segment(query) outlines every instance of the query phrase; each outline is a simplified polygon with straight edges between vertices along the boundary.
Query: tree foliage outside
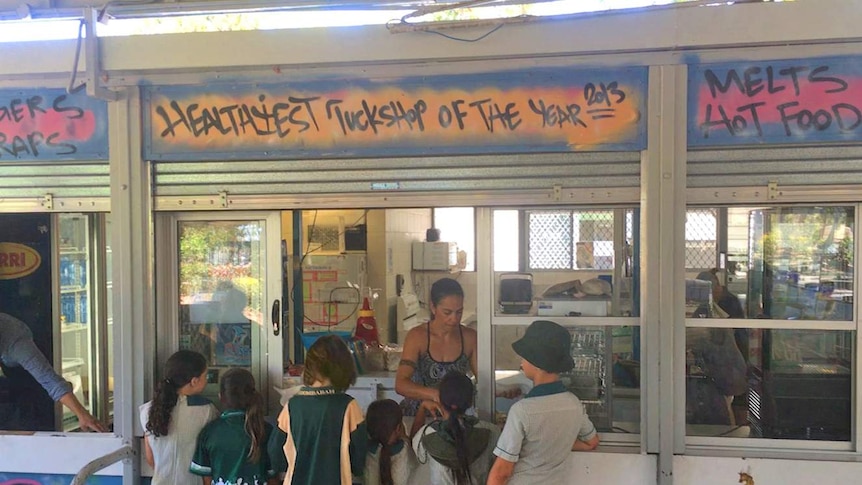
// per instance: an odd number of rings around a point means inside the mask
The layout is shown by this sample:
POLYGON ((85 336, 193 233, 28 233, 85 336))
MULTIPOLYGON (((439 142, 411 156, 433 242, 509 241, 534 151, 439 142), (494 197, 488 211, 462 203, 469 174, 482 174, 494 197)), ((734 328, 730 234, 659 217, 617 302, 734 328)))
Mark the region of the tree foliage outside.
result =
MULTIPOLYGON (((260 19, 258 15, 243 13, 214 13, 206 15, 198 15, 142 18, 138 19, 118 21, 116 23, 121 25, 122 35, 144 35, 182 33, 256 30, 260 28, 260 19)), ((112 30, 110 22, 106 29, 111 36, 112 30)))
POLYGON ((763 237, 762 244, 764 259, 768 261, 781 261, 800 272, 816 273, 825 279, 846 275, 853 263, 853 234, 851 228, 853 224, 853 211, 843 207, 826 207, 809 210, 798 209, 788 212, 778 213, 771 215, 772 230, 763 237))
POLYGON ((254 295, 259 295, 261 287, 260 238, 259 226, 252 224, 220 223, 206 222, 204 223, 183 223, 180 227, 179 247, 180 296, 183 301, 189 301, 198 298, 206 299, 222 285, 230 283, 254 299, 254 295))

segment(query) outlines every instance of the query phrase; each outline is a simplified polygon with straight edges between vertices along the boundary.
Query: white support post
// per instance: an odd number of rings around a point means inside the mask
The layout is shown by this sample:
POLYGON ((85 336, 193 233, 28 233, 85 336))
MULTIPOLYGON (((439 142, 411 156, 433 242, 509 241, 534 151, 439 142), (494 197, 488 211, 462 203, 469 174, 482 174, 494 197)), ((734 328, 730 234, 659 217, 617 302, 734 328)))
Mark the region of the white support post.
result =
POLYGON ((494 347, 494 335, 492 323, 492 316, 494 311, 492 286, 494 278, 493 271, 492 244, 493 233, 492 228, 492 208, 476 208, 476 248, 477 262, 476 266, 477 282, 477 332, 478 344, 477 348, 478 356, 477 362, 478 370, 478 401, 476 405, 480 418, 493 422, 494 406, 494 388, 495 368, 493 351, 494 347))
POLYGON ((86 90, 89 96, 110 101, 116 101, 119 97, 117 92, 102 87, 101 82, 101 56, 98 36, 96 33, 96 25, 98 21, 98 10, 95 8, 88 8, 84 10, 85 14, 85 26, 86 74, 85 78, 86 90))
MULTIPOLYGON (((139 440, 136 436, 137 406, 143 402, 148 355, 146 343, 152 341, 152 255, 149 177, 141 156, 140 98, 138 88, 128 88, 128 96, 110 104, 109 112, 110 158, 110 173, 112 224, 113 278, 115 399, 114 432, 122 438, 123 444, 139 450, 139 440)), ((123 484, 137 485, 140 481, 139 458, 124 460, 123 484)))
POLYGON ((650 68, 649 83, 650 88, 648 130, 648 148, 642 167, 641 226, 642 242, 641 254, 642 282, 641 324, 645 351, 644 366, 646 379, 641 382, 643 408, 642 433, 646 434, 646 451, 659 454, 657 482, 662 485, 671 485, 673 481, 673 455, 685 451, 685 385, 682 372, 675 371, 684 361, 685 330, 684 325, 684 252, 686 125, 686 72, 684 66, 654 66, 650 68))

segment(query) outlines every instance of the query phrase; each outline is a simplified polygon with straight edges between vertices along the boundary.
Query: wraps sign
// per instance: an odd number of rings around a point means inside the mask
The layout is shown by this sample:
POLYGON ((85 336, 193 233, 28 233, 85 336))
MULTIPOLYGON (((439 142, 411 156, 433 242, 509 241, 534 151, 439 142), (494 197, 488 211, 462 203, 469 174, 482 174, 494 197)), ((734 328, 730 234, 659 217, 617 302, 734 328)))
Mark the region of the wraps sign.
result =
POLYGON ((66 160, 106 160, 108 156, 108 126, 106 102, 88 97, 85 93, 69 94, 59 89, 43 89, 39 90, 0 90, 0 163, 13 161, 66 160))

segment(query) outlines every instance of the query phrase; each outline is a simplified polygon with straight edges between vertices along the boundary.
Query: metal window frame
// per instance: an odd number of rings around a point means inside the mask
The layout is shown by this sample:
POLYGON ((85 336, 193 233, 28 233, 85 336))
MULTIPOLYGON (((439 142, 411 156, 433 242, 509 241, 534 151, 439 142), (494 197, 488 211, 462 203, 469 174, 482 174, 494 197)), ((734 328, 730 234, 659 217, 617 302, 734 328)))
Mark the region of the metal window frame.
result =
MULTIPOLYGON (((172 330, 179 328, 179 302, 176 298, 179 290, 178 226, 184 222, 262 222, 263 230, 260 244, 267 257, 260 262, 265 272, 262 278, 265 282, 262 315, 265 321, 260 326, 258 341, 252 344, 262 358, 257 362, 252 362, 252 373, 265 375, 268 381, 261 393, 267 398, 267 406, 274 406, 278 401, 277 394, 271 390, 273 386, 280 385, 283 377, 281 359, 284 351, 281 337, 276 338, 268 334, 272 331, 270 312, 274 299, 282 304, 282 277, 269 274, 275 270, 281 274, 281 210, 264 211, 228 211, 160 213, 156 218, 156 256, 160 263, 155 279, 160 305, 158 306, 156 332, 166 330, 166 334, 159 334, 156 343, 155 354, 160 356, 162 361, 179 348, 179 333, 172 330), (279 355, 278 360, 273 357, 279 355)), ((290 332, 292 327, 281 321, 281 332, 290 332)), ((161 373, 161 369, 152 369, 148 375, 151 379, 161 373)))
MULTIPOLYGON (((862 454, 862 430, 858 423, 862 409, 862 402, 857 395, 859 377, 862 367, 858 353, 862 340, 859 329, 859 323, 862 318, 862 309, 856 304, 853 321, 817 320, 723 319, 683 318, 683 331, 687 328, 741 328, 836 331, 855 331, 855 348, 851 379, 851 441, 792 440, 784 439, 715 437, 684 435, 684 454, 713 456, 717 453, 727 456, 747 458, 761 458, 765 457, 790 458, 805 450, 804 459, 839 460, 856 461, 862 454)), ((769 207, 853 206, 854 210, 854 228, 857 232, 862 219, 859 186, 804 186, 774 187, 748 187, 709 189, 688 188, 686 192, 696 200, 687 200, 686 208, 693 206, 722 208, 750 205, 769 207), (704 202, 710 198, 716 199, 710 202, 704 202)), ((854 235, 854 259, 862 252, 862 241, 854 235)), ((859 288, 862 277, 858 272, 854 276, 854 288, 859 288)), ((684 369, 680 369, 678 379, 684 379, 684 369)), ((682 409, 686 403, 683 389, 682 409)), ((684 337, 681 343, 684 352, 684 337)), ((685 426, 683 414, 683 430, 685 426)))
MULTIPOLYGON (((477 251, 480 255, 477 265, 478 279, 478 297, 477 306, 479 330, 479 367, 480 371, 478 388, 479 396, 477 404, 481 416, 493 416, 494 406, 495 384, 493 376, 496 369, 495 362, 495 331, 497 327, 508 326, 520 326, 525 327, 538 318, 534 315, 518 315, 504 316, 498 315, 494 309, 495 294, 494 281, 496 273, 493 269, 493 211, 499 207, 482 207, 477 209, 476 225, 477 229, 477 251), (480 267, 479 261, 484 262, 480 267)), ((615 327, 628 326, 636 328, 643 334, 642 325, 642 317, 545 317, 565 327, 615 327)), ((644 452, 644 384, 642 380, 640 391, 641 422, 637 433, 607 433, 600 436, 603 445, 616 447, 624 451, 644 452)), ((615 220, 621 208, 613 206, 580 205, 575 202, 561 208, 558 202, 550 203, 546 201, 544 205, 534 206, 508 206, 499 208, 519 210, 522 218, 528 209, 551 210, 555 208, 571 213, 578 210, 609 210, 615 217, 614 224, 624 236, 624 227, 625 219, 615 220)), ((623 209, 637 209, 639 204, 630 200, 623 209)), ((575 272, 580 270, 561 269, 548 271, 566 271, 575 272)), ((518 233, 523 234, 528 231, 523 230, 518 233)))

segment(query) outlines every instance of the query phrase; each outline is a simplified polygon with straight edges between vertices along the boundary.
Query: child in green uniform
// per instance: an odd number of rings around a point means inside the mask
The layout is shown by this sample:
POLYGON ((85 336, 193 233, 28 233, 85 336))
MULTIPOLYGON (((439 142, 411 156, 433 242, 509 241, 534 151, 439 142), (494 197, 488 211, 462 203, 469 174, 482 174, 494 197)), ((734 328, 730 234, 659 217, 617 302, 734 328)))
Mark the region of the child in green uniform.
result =
POLYGON ((267 442, 272 431, 272 427, 264 421, 264 405, 262 395, 256 390, 253 375, 245 369, 233 368, 224 373, 220 385, 220 398, 226 410, 221 414, 220 418, 208 424, 201 432, 198 438, 197 449, 190 467, 190 472, 204 477, 205 485, 213 484, 218 485, 274 485, 278 482, 272 469, 266 447, 267 442))
POLYGON ((286 471, 284 485, 350 485, 352 480, 351 474, 361 475, 364 468, 368 437, 360 406, 354 399, 344 392, 356 381, 356 370, 349 350, 344 342, 338 336, 326 336, 317 340, 308 351, 303 375, 304 387, 287 402, 278 418, 278 428, 270 439, 269 448, 276 471, 286 471), (275 456, 279 449, 284 449, 280 456, 275 456))

